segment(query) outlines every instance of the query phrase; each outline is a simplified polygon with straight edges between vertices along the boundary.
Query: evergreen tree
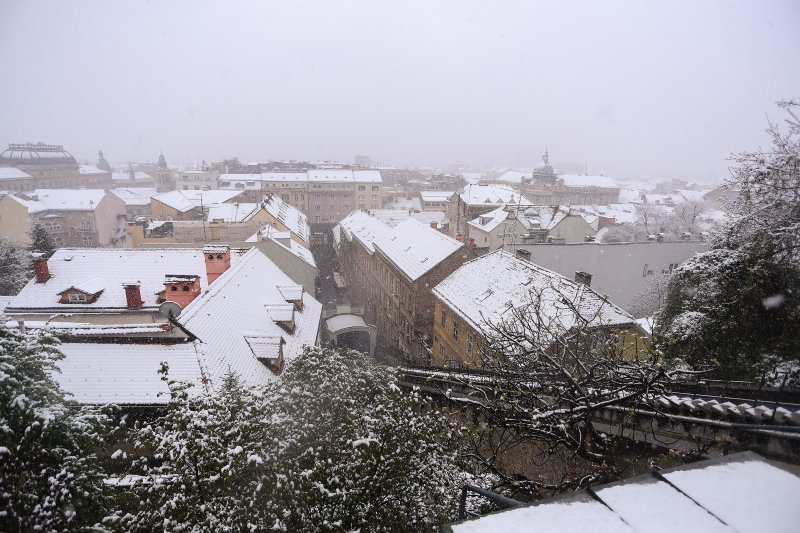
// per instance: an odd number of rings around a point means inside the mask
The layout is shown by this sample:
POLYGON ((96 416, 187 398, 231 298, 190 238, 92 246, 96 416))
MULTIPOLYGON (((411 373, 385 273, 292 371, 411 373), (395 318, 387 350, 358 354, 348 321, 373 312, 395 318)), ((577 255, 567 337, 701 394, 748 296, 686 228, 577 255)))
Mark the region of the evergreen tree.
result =
POLYGON ((31 260, 26 251, 17 243, 5 238, 0 238, 0 295, 16 295, 25 285, 30 277, 31 260))
POLYGON ((108 415, 89 408, 81 408, 66 401, 63 393, 52 377, 61 356, 55 338, 46 333, 30 335, 11 330, 0 322, 0 406, 0 490, 0 531, 63 531, 89 529, 106 515, 107 493, 103 473, 96 454, 103 446, 109 419, 108 415))
POLYGON ((800 370, 800 354, 797 350, 797 336, 800 329, 800 120, 796 114, 800 103, 791 101, 778 103, 788 114, 785 131, 776 124, 769 127, 773 145, 769 151, 744 153, 736 156, 729 188, 739 194, 730 205, 731 225, 717 234, 709 251, 697 255, 679 267, 673 276, 660 318, 664 333, 671 339, 667 348, 675 354, 683 355, 696 366, 709 365, 718 366, 721 378, 752 378, 767 370, 781 368, 797 374, 800 370))
POLYGON ((44 253, 46 257, 51 256, 57 248, 53 239, 43 226, 38 221, 32 225, 29 235, 31 239, 31 247, 33 251, 44 253))
POLYGON ((191 391, 186 384, 168 382, 171 394, 167 413, 152 424, 138 428, 137 446, 151 455, 138 461, 146 477, 137 490, 142 508, 135 514, 118 513, 112 523, 123 530, 216 531, 273 530, 290 531, 428 531, 454 517, 462 472, 458 460, 459 431, 442 414, 423 411, 423 400, 418 393, 401 391, 394 371, 380 366, 363 353, 312 348, 288 366, 281 378, 255 392, 241 385, 235 376, 228 376, 219 391, 191 391))

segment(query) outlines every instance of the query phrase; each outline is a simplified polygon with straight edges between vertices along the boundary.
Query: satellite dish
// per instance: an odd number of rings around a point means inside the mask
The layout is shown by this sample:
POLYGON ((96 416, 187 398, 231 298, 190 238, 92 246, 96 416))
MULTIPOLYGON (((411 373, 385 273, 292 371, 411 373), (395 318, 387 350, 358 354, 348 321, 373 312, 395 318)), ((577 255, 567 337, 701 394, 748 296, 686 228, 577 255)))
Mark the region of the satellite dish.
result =
POLYGON ((166 301, 159 305, 158 309, 160 314, 168 318, 176 318, 181 315, 182 310, 181 306, 177 303, 173 301, 166 301))

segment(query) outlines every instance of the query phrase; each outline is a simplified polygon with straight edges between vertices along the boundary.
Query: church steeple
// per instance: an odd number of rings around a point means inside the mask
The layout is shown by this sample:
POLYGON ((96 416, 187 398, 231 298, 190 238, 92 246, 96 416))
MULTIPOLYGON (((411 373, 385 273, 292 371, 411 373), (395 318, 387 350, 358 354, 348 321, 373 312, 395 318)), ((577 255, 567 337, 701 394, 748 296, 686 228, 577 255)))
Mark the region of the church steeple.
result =
POLYGON ((159 156, 157 166, 161 169, 167 169, 168 165, 165 157, 162 151, 159 156))
POLYGON ((104 171, 109 172, 112 170, 110 165, 104 157, 104 153, 101 149, 98 154, 97 168, 104 171))

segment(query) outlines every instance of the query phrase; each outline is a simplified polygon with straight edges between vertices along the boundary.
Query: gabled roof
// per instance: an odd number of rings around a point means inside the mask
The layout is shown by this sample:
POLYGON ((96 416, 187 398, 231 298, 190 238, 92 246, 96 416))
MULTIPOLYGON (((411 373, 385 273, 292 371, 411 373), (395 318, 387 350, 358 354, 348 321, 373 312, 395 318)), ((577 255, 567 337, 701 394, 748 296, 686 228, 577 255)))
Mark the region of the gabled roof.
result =
POLYGON ((101 169, 94 165, 88 164, 79 164, 79 173, 83 175, 108 174, 107 172, 101 169))
POLYGON ((288 231, 280 231, 271 225, 267 225, 256 233, 248 238, 245 242, 257 242, 260 240, 269 240, 301 259, 311 266, 316 268, 316 264, 312 252, 307 248, 303 246, 291 238, 291 233, 288 231))
POLYGON ((544 319, 553 320, 556 326, 569 330, 573 327, 577 319, 563 299, 578 309, 581 317, 592 326, 633 324, 635 319, 631 315, 582 284, 577 283, 557 273, 516 257, 508 252, 498 250, 466 263, 433 288, 433 293, 476 329, 488 334, 490 330, 489 325, 496 325, 513 318, 512 310, 524 308, 535 302, 540 302, 540 312, 545 314, 544 319))
POLYGON ((109 191, 110 192, 122 200, 126 206, 143 206, 150 205, 150 201, 151 197, 156 196, 158 193, 156 188, 117 188, 109 191))
POLYGON ((310 229, 307 223, 306 215, 296 208, 284 201, 276 195, 272 194, 268 194, 262 203, 263 207, 274 217, 278 219, 283 224, 293 233, 306 243, 310 242, 310 229))
POLYGON ((156 195, 152 198, 180 212, 186 212, 196 207, 210 208, 217 204, 222 204, 231 200, 240 194, 242 191, 234 190, 209 190, 205 191, 197 190, 176 190, 156 195))
POLYGON ((341 231, 348 240, 357 239, 373 254, 377 249, 404 274, 412 281, 416 280, 461 248, 464 244, 412 218, 407 218, 392 227, 363 211, 356 211, 347 216, 334 230, 334 235, 341 231))
MULTIPOLYGON (((16 312, 55 309, 67 311, 96 309, 110 311, 127 309, 127 304, 123 284, 132 281, 139 281, 144 310, 158 308, 156 293, 163 290, 166 274, 199 275, 202 290, 208 286, 205 261, 201 250, 195 249, 59 249, 48 259, 48 268, 52 277, 45 283, 36 283, 35 279, 28 282, 9 306, 9 312, 16 312), (57 295, 70 287, 81 289, 87 278, 87 272, 93 276, 92 288, 102 288, 103 292, 94 303, 59 304, 57 295)), ((232 253, 232 265, 238 260, 238 254, 232 253)))
POLYGON ((141 171, 135 171, 132 177, 130 171, 116 171, 112 172, 111 179, 114 181, 154 181, 153 177, 146 173, 141 171))
POLYGON ((308 293, 303 294, 303 311, 294 311, 295 328, 292 335, 278 325, 271 314, 273 307, 287 310, 292 308, 281 293, 279 286, 297 285, 259 250, 251 249, 246 253, 206 291, 189 304, 178 319, 181 324, 199 338, 197 348, 205 365, 204 372, 212 384, 218 385, 229 369, 235 370, 246 384, 256 385, 274 377, 273 373, 255 358, 246 337, 265 336, 282 337, 285 342, 283 352, 285 360, 291 360, 301 354, 304 346, 315 346, 319 327, 322 305, 308 293))
POLYGON ((499 184, 493 184, 491 185, 469 185, 465 186, 464 190, 460 195, 462 200, 469 205, 497 205, 514 204, 529 205, 533 203, 523 196, 517 191, 510 186, 499 184))

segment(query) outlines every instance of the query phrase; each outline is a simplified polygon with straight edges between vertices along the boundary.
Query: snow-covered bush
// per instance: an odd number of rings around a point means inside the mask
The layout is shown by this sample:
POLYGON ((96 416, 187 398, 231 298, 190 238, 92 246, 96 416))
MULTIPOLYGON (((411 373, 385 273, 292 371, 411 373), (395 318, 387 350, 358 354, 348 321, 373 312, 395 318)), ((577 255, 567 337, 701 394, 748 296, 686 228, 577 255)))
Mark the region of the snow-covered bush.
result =
POLYGON ((52 377, 57 362, 62 356, 57 348, 57 340, 46 333, 30 335, 11 330, 0 321, 0 531, 69 531, 92 527, 104 517, 108 500, 104 477, 96 454, 103 446, 110 418, 99 411, 70 404, 52 377))

